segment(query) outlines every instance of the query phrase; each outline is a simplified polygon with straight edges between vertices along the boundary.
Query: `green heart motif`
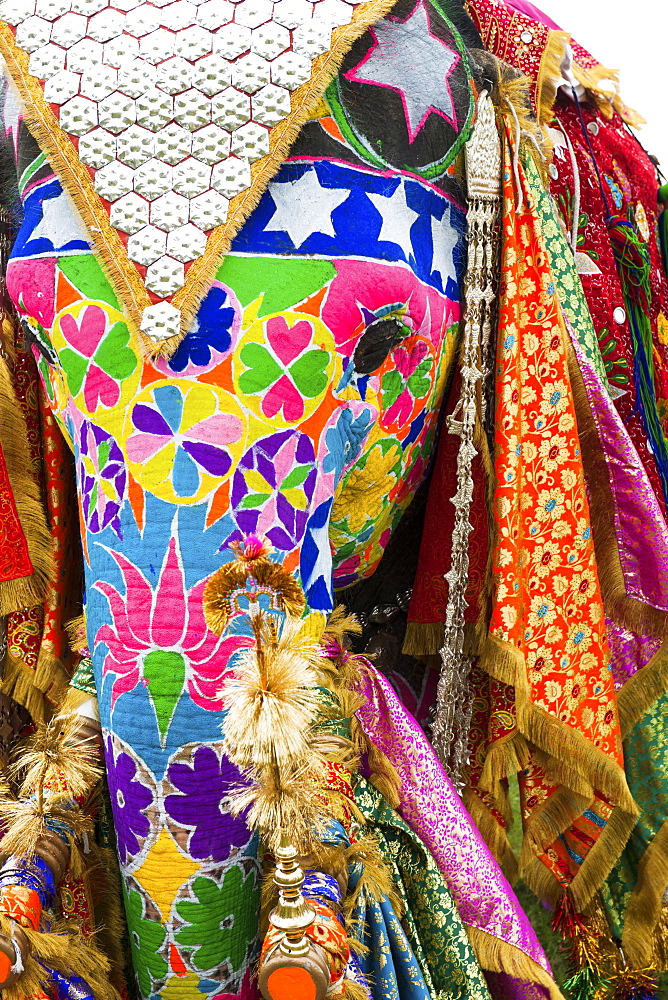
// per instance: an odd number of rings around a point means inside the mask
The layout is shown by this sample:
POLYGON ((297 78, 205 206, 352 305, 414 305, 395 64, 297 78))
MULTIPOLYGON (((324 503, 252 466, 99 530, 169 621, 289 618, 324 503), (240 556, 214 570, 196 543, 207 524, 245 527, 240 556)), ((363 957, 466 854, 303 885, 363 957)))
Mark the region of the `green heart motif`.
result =
POLYGON ((73 396, 77 396, 81 389, 88 368, 89 360, 68 347, 62 350, 60 356, 60 362, 67 378, 69 391, 73 396))
POLYGON ((281 368, 263 345, 255 343, 247 343, 240 352, 240 359, 247 369, 239 378, 239 387, 241 391, 249 395, 256 394, 265 390, 280 378, 283 372, 281 368))
POLYGON ((326 371, 330 358, 329 352, 321 349, 315 349, 307 352, 301 356, 289 367, 288 371, 301 395, 306 398, 313 398, 326 390, 328 382, 326 371))
POLYGON ((118 321, 114 324, 103 339, 95 353, 93 360, 104 372, 114 379, 119 380, 125 379, 134 372, 137 364, 137 359, 134 352, 129 346, 130 335, 126 323, 118 321))

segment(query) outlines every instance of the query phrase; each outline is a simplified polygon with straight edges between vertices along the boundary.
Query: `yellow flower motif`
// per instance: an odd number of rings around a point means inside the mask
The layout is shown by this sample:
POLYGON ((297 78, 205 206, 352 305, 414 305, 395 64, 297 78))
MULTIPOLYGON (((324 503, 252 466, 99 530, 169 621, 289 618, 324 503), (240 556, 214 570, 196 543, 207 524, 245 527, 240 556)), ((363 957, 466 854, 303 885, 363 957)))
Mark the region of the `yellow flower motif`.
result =
POLYGON ((595 574, 590 570, 584 570, 583 572, 574 576, 572 585, 576 604, 581 605, 586 604, 590 599, 595 591, 596 581, 595 574))
POLYGON ((566 491, 570 491, 574 489, 577 484, 578 478, 575 472, 571 469, 563 469, 560 475, 562 487, 566 491))
POLYGON ((585 729, 590 729, 592 726, 595 718, 593 710, 589 706, 585 706, 582 711, 582 722, 585 729))
POLYGON ((538 508, 536 512, 536 516, 539 521, 554 520, 561 518, 564 512, 564 493, 558 489, 540 491, 538 499, 538 508))
POLYGON ((544 468, 549 472, 553 472, 557 467, 565 462, 568 458, 568 443, 565 437, 558 435, 554 435, 540 443, 539 453, 543 461, 544 468))
POLYGON ((376 445, 368 455, 365 466, 356 465, 348 475, 339 494, 335 498, 332 510, 332 522, 338 522, 346 519, 350 532, 359 532, 371 520, 376 520, 380 514, 391 490, 396 482, 396 472, 391 471, 398 461, 399 455, 398 445, 394 444, 383 456, 380 446, 376 445))
POLYGON ((551 624, 556 616, 556 611, 552 601, 548 596, 539 595, 531 598, 531 611, 528 617, 528 623, 533 627, 545 626, 551 624))
POLYGON ((523 347, 526 354, 533 354, 538 350, 539 346, 538 338, 533 333, 527 333, 523 338, 523 347))
POLYGON ((555 413, 561 414, 567 409, 568 403, 568 396, 565 382, 561 380, 543 385, 542 391, 541 412, 547 415, 555 413))
POLYGON ((574 542, 577 547, 583 547, 591 540, 591 528, 588 520, 582 517, 578 518, 575 538, 574 542))
POLYGON ((568 412, 560 414, 558 425, 558 430, 561 432, 567 432, 573 429, 575 421, 573 415, 568 412))
POLYGON ((566 521, 560 520, 552 526, 552 536, 557 539, 561 539, 571 534, 571 526, 566 521))
POLYGON ((571 655, 586 651, 591 643, 591 628, 585 623, 570 625, 568 640, 566 644, 566 652, 571 655))
POLYGON ((543 578, 549 575, 554 569, 556 560, 559 550, 559 546, 553 542, 549 541, 536 548, 532 555, 532 560, 534 563, 534 571, 539 577, 543 578))
POLYGON ((556 328, 551 329, 547 329, 543 332, 542 339, 542 345, 544 349, 547 360, 551 363, 557 360, 561 355, 563 348, 560 331, 556 328))

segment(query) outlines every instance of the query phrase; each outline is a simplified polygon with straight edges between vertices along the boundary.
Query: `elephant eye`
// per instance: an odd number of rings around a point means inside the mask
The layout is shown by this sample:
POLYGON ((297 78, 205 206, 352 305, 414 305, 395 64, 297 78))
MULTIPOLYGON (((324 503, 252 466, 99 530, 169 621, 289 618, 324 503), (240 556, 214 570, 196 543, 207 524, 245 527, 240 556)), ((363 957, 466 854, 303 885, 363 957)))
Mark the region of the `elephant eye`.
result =
POLYGON ((354 370, 359 374, 369 374, 378 369, 395 346, 411 332, 397 317, 390 316, 375 320, 367 327, 356 347, 353 357, 354 370))

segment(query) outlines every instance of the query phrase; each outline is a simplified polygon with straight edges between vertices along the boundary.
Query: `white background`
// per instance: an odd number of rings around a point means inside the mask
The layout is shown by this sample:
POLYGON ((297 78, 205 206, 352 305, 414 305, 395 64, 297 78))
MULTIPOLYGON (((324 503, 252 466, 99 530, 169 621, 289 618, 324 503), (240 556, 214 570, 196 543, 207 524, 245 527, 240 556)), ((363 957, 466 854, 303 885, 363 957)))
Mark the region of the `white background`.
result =
POLYGON ((641 113, 648 123, 638 130, 638 137, 648 151, 659 158, 663 173, 668 181, 668 0, 532 0, 535 4, 589 51, 602 65, 620 70, 620 93, 628 105, 641 113))

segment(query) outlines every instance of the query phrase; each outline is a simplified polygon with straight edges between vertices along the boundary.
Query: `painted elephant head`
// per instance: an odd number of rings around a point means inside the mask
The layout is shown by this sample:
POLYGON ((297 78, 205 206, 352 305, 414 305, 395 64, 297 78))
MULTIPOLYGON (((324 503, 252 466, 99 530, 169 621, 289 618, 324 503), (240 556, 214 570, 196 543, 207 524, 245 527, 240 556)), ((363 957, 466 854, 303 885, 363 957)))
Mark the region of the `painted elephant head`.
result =
MULTIPOLYGON (((86 612, 106 748, 106 762, 136 970, 142 995, 155 996, 175 974, 188 996, 236 996, 257 953, 259 870, 256 839, 224 807, 236 773, 220 751, 220 687, 249 638, 241 627, 216 636, 205 627, 201 595, 210 576, 231 556, 228 544, 250 534, 266 536, 275 559, 300 582, 310 613, 330 613, 335 591, 373 573, 400 517, 425 476, 435 436, 440 405, 457 350, 464 216, 456 162, 473 111, 467 45, 436 3, 401 0, 395 10, 354 44, 317 117, 304 126, 295 146, 222 262, 190 332, 170 359, 149 359, 130 336, 119 303, 59 181, 24 129, 10 91, 4 115, 17 160, 24 215, 8 268, 7 286, 35 346, 47 392, 76 456, 86 570, 86 612)), ((469 44, 476 37, 462 16, 461 28, 469 44)))

